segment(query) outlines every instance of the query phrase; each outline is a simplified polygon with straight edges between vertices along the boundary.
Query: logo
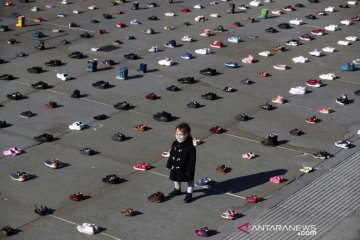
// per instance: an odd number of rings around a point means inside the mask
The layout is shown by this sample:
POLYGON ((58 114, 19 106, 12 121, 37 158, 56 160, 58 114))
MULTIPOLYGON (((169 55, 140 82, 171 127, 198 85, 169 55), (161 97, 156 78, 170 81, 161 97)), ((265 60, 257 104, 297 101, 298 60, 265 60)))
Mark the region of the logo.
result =
POLYGON ((249 223, 246 223, 238 227, 238 231, 239 230, 247 234, 249 234, 248 227, 249 227, 249 223))

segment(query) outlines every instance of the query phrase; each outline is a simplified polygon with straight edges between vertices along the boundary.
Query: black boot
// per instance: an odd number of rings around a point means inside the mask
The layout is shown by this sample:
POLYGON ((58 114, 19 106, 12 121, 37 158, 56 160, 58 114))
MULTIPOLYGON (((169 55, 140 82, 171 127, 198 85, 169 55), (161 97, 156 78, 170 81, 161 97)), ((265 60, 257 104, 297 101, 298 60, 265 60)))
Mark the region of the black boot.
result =
POLYGON ((180 195, 181 195, 181 189, 176 189, 176 187, 173 191, 168 194, 170 197, 174 197, 180 195))
POLYGON ((76 89, 77 90, 74 90, 72 95, 70 96, 73 98, 80 98, 81 97, 80 90, 76 89))
POLYGON ((186 195, 184 199, 185 204, 186 203, 188 203, 192 202, 192 193, 186 193, 186 195))
POLYGON ((235 10, 235 4, 231 3, 229 3, 229 7, 226 12, 229 13, 234 14, 235 10))
POLYGON ((140 63, 140 66, 138 70, 137 69, 138 73, 139 73, 143 75, 144 75, 145 72, 146 74, 147 68, 147 64, 143 63, 140 63))
POLYGON ((133 5, 134 6, 130 8, 133 10, 139 10, 139 2, 134 2, 133 5))
POLYGON ((261 142, 262 145, 269 146, 276 146, 278 143, 277 138, 278 140, 278 135, 273 133, 271 133, 268 137, 268 138, 262 141, 261 142))

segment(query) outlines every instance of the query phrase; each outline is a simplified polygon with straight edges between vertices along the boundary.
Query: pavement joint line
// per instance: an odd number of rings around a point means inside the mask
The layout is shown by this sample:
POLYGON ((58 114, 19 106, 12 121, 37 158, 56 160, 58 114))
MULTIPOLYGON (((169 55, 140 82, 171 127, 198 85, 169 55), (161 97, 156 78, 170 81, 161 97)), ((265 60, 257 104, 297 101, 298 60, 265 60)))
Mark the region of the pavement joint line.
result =
POLYGON ((340 82, 344 82, 356 85, 359 85, 360 87, 360 83, 353 82, 344 80, 337 80, 340 82))
MULTIPOLYGON (((315 28, 322 28, 322 27, 311 25, 310 25, 306 23, 304 24, 298 25, 301 26, 315 28)), ((284 22, 279 20, 274 20, 274 21, 279 22, 283 23, 281 22, 284 22)), ((291 26, 293 26, 292 24, 291 26)))
MULTIPOLYGON (((76 223, 63 218, 55 216, 56 215, 48 215, 59 220, 75 225, 79 225, 76 223)), ((102 233, 98 233, 100 234, 116 240, 123 240, 119 238, 105 233, 100 232, 102 233)))
POLYGON ((295 107, 306 109, 312 111, 314 111, 314 109, 305 107, 303 106, 301 106, 289 103, 285 103, 288 105, 295 107))
MULTIPOLYGON (((243 199, 246 199, 246 197, 245 197, 231 193, 227 192, 224 193, 224 194, 235 197, 243 199)), ((166 177, 168 178, 169 176, 167 175, 152 171, 148 171, 150 170, 146 171, 160 176, 166 177)), ((202 188, 204 189, 208 189, 216 192, 220 192, 222 191, 217 191, 213 189, 207 188, 209 187, 201 186, 195 186, 198 187, 202 188)))
MULTIPOLYGON (((63 27, 65 28, 78 30, 83 31, 94 33, 95 33, 95 31, 79 28, 75 28, 66 26, 59 24, 47 22, 41 22, 42 24, 46 24, 51 25, 63 27)), ((28 18, 28 19, 34 21, 35 23, 35 19, 32 19, 28 18)))

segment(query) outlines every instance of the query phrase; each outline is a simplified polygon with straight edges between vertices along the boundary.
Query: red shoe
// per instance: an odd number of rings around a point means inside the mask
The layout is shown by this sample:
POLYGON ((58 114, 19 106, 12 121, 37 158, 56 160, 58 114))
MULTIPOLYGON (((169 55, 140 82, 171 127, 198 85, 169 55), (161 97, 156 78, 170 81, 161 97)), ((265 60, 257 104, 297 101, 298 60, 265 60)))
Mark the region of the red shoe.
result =
POLYGON ((158 98, 156 94, 155 93, 151 93, 145 96, 145 97, 150 100, 156 100, 158 98))
POLYGON ((314 35, 318 35, 317 36, 323 35, 325 31, 323 30, 325 29, 317 28, 315 29, 310 32, 314 35))
POLYGON ((120 22, 116 24, 117 27, 122 28, 126 27, 126 24, 122 22, 120 22))
POLYGON ((306 80, 306 84, 307 86, 316 87, 320 87, 322 83, 321 80, 311 79, 307 81, 306 80))
POLYGON ((136 170, 145 171, 149 169, 150 169, 150 165, 149 164, 144 162, 145 163, 140 163, 133 166, 134 169, 136 170))
POLYGON ((240 27, 241 25, 241 23, 239 22, 234 22, 233 21, 232 26, 236 27, 240 27))
POLYGON ((190 10, 189 8, 183 8, 179 11, 184 12, 186 13, 191 11, 190 10))
POLYGON ((317 117, 313 116, 309 118, 308 118, 305 120, 307 123, 314 124, 318 122, 319 120, 317 117))
POLYGON ((224 132, 224 129, 218 126, 216 126, 211 128, 208 130, 212 133, 216 134, 220 134, 224 132))
POLYGON ((214 43, 209 45, 212 47, 217 48, 221 48, 223 45, 224 44, 220 41, 214 41, 214 43))
POLYGON ((45 21, 45 19, 41 17, 37 17, 39 18, 36 18, 32 21, 39 23, 45 21))
POLYGON ((13 2, 9 1, 6 1, 4 4, 4 6, 14 6, 13 2))
POLYGON ((72 195, 69 196, 69 199, 73 201, 79 201, 84 200, 84 197, 82 193, 78 192, 79 193, 76 193, 72 195))
POLYGON ((262 197, 257 195, 251 195, 253 196, 246 197, 246 201, 250 203, 256 203, 261 201, 262 199, 262 197))

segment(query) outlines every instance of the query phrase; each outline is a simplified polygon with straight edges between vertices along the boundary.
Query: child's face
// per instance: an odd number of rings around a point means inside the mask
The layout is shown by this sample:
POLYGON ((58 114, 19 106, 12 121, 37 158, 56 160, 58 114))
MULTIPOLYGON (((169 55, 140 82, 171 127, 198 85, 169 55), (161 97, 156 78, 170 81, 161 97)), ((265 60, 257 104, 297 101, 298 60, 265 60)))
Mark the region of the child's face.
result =
POLYGON ((185 136, 187 135, 183 133, 180 129, 176 129, 176 135, 179 136, 185 136))

